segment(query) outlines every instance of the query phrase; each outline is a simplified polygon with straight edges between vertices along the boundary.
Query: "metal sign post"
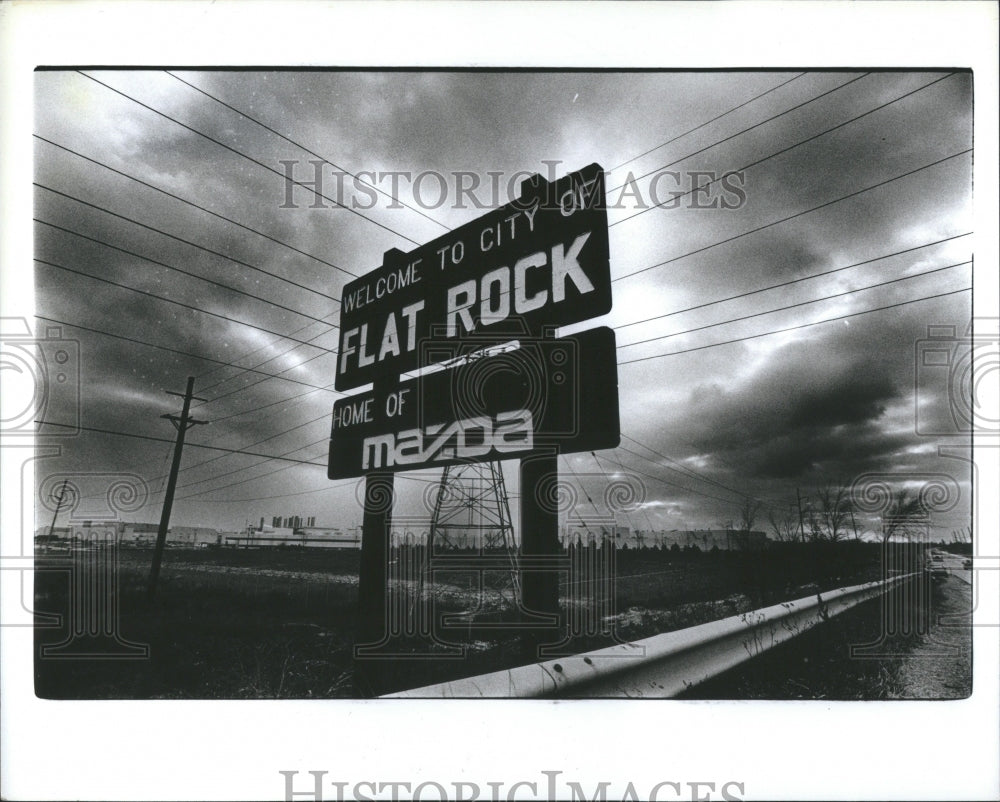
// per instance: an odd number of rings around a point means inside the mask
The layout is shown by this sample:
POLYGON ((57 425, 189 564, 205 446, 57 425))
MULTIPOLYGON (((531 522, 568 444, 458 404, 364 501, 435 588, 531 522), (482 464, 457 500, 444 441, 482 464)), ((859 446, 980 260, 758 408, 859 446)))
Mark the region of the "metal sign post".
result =
POLYGON ((372 472, 365 477, 365 499, 359 575, 359 596, 358 625, 355 652, 354 688, 357 694, 363 696, 377 695, 383 692, 384 678, 376 675, 373 668, 363 671, 357 670, 359 656, 365 650, 377 649, 385 640, 387 613, 387 572, 394 480, 392 473, 372 472))
MULTIPOLYGON (((556 484, 558 480, 557 454, 553 451, 520 460, 520 493, 521 552, 527 558, 539 558, 541 562, 555 563, 561 552, 558 534, 558 514, 556 484)), ((521 643, 523 659, 528 663, 542 659, 539 650, 542 645, 560 641, 559 570, 534 570, 521 571, 522 602, 524 617, 530 619, 533 625, 522 633, 521 643), (536 623, 542 617, 541 627, 536 623)))

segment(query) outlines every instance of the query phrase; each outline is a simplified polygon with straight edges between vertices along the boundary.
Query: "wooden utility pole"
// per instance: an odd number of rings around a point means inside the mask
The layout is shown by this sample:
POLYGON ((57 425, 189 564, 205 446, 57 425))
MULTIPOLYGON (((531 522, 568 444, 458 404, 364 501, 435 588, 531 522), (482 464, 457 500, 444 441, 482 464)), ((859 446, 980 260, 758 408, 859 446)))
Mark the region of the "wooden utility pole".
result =
MULTIPOLYGON (((52 523, 50 527, 49 536, 50 542, 53 537, 58 515, 65 499, 65 492, 68 481, 68 479, 64 479, 57 498, 57 505, 53 515, 52 523)), ((72 531, 70 534, 70 539, 72 536, 72 531)))
MULTIPOLYGON (((181 415, 179 416, 166 414, 160 417, 170 420, 177 430, 177 436, 172 463, 164 499, 148 584, 148 595, 150 602, 154 599, 171 512, 172 505, 185 437, 186 430, 195 425, 206 424, 208 421, 202 421, 189 417, 190 404, 192 400, 206 401, 207 400, 193 396, 195 377, 188 377, 181 415)), ((165 391, 171 395, 181 396, 180 393, 165 391)))
POLYGON ((801 499, 799 488, 796 488, 797 502, 800 536, 800 542, 805 542, 804 527, 801 499))

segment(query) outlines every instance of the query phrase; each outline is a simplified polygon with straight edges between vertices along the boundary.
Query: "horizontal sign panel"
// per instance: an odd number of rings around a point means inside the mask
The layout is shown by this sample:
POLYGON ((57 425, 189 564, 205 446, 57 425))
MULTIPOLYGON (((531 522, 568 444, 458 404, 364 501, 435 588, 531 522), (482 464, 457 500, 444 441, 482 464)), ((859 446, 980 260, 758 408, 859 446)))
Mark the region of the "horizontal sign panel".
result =
POLYGON ((600 165, 594 164, 550 183, 542 179, 524 182, 520 198, 407 253, 395 250, 386 253, 383 266, 347 284, 342 292, 339 348, 335 386, 342 391, 425 366, 422 344, 427 338, 456 340, 472 336, 484 344, 504 342, 523 332, 584 321, 611 311, 611 293, 604 174, 600 165))
POLYGON ((438 371, 400 383, 391 389, 377 388, 334 403, 328 475, 331 479, 356 477, 370 471, 396 471, 494 459, 520 458, 542 448, 557 448, 563 453, 616 447, 620 441, 615 336, 612 329, 603 327, 559 339, 520 339, 517 348, 477 358, 453 368, 438 371))

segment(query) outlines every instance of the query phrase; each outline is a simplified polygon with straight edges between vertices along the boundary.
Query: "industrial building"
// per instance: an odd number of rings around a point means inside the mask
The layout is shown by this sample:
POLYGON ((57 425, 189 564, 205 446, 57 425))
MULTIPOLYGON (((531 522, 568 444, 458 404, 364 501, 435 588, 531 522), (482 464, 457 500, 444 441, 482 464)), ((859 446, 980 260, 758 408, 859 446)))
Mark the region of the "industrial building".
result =
MULTIPOLYGON (((89 543, 105 543, 113 539, 118 546, 151 547, 156 543, 158 524, 152 523, 83 520, 66 526, 44 527, 35 532, 36 539, 50 537, 57 541, 75 542, 85 545, 89 543)), ((177 526, 168 528, 166 543, 167 547, 182 547, 193 548, 223 545, 226 534, 213 528, 177 526)))
MULTIPOLYGON (((759 550, 767 547, 768 539, 763 531, 744 532, 733 530, 633 530, 628 527, 609 524, 589 526, 572 522, 560 528, 560 541, 563 547, 578 546, 602 548, 613 545, 615 549, 697 549, 702 552, 759 550)), ((258 523, 249 525, 242 531, 223 531, 206 527, 173 526, 168 529, 166 546, 176 548, 206 548, 210 547, 255 548, 295 547, 300 548, 361 549, 361 526, 343 528, 306 525, 291 527, 268 525, 262 517, 258 523)), ((159 526, 155 523, 83 521, 69 526, 57 526, 51 532, 53 540, 83 543, 113 539, 118 546, 153 547, 159 526)), ((503 541, 499 531, 450 529, 436 533, 435 549, 503 549, 503 541)), ((394 547, 426 545, 429 532, 428 528, 392 529, 389 543, 394 547)), ((49 538, 50 528, 45 526, 36 531, 36 538, 49 538)), ((297 520, 314 521, 315 519, 295 516, 297 520)), ((284 523, 288 518, 272 518, 284 523)))
MULTIPOLYGON (((244 532, 226 535, 223 545, 244 548, 293 547, 347 549, 360 549, 361 541, 361 527, 355 527, 344 530, 336 527, 320 527, 313 525, 299 525, 292 527, 267 526, 261 518, 260 525, 249 525, 244 532)), ((291 522, 302 519, 297 516, 293 519, 274 518, 273 521, 291 522)), ((315 522, 315 518, 304 519, 315 522)))

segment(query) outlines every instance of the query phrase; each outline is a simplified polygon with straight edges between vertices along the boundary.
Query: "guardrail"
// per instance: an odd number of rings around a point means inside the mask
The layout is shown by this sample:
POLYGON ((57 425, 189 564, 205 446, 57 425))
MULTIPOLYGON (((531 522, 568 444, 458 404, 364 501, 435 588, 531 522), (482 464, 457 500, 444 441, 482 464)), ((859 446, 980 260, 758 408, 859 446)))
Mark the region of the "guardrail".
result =
POLYGON ((680 630, 581 654, 390 694, 382 698, 531 698, 561 697, 669 698, 680 693, 812 628, 816 625, 855 606, 872 599, 918 574, 907 574, 880 581, 842 588, 680 630))

